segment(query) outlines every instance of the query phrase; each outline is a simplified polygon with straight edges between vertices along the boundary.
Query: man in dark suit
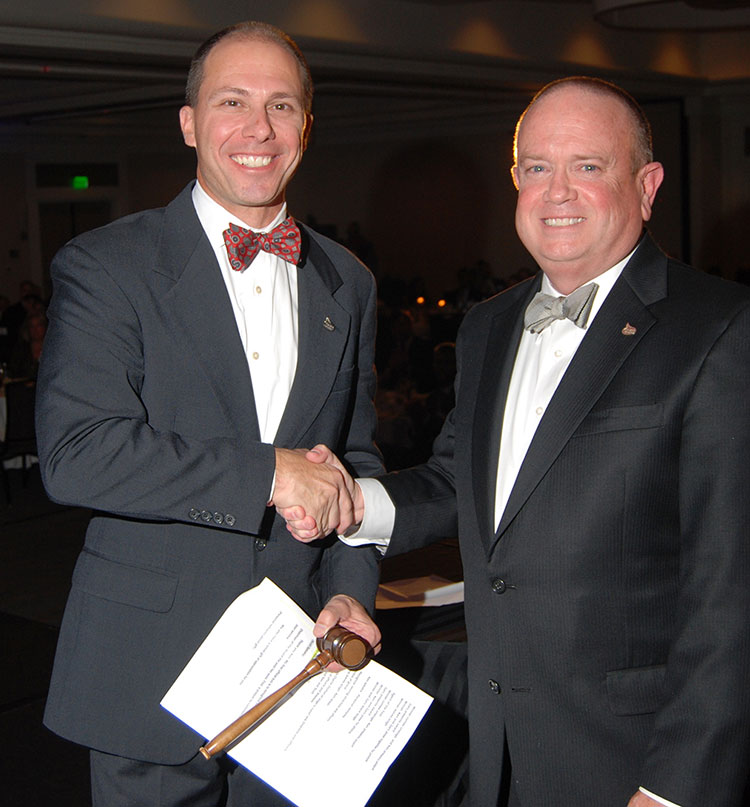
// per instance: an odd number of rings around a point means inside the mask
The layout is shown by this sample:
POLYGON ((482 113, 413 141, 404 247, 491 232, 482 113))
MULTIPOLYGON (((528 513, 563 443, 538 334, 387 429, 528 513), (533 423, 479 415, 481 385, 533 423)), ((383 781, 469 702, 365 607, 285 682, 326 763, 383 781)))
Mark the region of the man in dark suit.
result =
MULTIPOLYGON (((747 684, 750 661, 750 417, 750 291, 666 258, 644 230, 664 171, 652 158, 649 125, 635 101, 617 87, 595 79, 575 78, 549 84, 534 99, 517 126, 513 175, 518 191, 516 229, 543 273, 470 310, 458 335, 456 403, 426 464, 381 479, 396 509, 389 555, 459 531, 464 573, 469 662, 470 798, 474 807, 573 805, 652 807, 659 805, 740 807, 750 759, 750 697, 747 684)), ((365 519, 358 536, 376 535, 367 518, 382 515, 375 482, 363 480, 365 519)), ((299 507, 283 511, 303 539, 312 523, 299 507)))
POLYGON ((203 740, 159 706, 161 698, 233 598, 268 576, 314 617, 318 636, 338 621, 377 644, 380 636, 367 617, 377 587, 377 552, 371 548, 352 549, 333 539, 310 547, 292 540, 270 504, 303 501, 318 514, 321 536, 351 521, 351 502, 338 471, 311 466, 301 450, 325 441, 365 477, 383 471, 374 443, 373 366, 376 295, 372 275, 344 248, 286 217, 285 189, 301 158, 311 123, 312 82, 301 52, 281 31, 262 24, 244 23, 218 33, 199 49, 192 64, 180 120, 186 144, 197 149, 198 179, 165 208, 136 214, 75 239, 58 254, 52 266, 54 288, 37 404, 40 465, 51 498, 95 511, 77 564, 61 632, 45 718, 50 729, 90 748, 94 805, 217 805, 229 794, 229 804, 264 805, 288 803, 246 771, 195 755, 203 740))

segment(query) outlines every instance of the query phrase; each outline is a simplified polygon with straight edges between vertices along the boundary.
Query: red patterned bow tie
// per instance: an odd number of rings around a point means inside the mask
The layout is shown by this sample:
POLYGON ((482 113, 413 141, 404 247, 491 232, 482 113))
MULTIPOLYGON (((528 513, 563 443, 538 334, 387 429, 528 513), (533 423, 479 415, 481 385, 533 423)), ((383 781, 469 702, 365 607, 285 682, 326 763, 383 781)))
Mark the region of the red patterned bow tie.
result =
POLYGON ((300 231, 293 218, 289 217, 268 233, 256 233, 232 223, 223 233, 224 240, 227 250, 231 267, 234 271, 240 271, 249 266, 261 249, 277 255, 287 262, 298 265, 300 256, 300 231))

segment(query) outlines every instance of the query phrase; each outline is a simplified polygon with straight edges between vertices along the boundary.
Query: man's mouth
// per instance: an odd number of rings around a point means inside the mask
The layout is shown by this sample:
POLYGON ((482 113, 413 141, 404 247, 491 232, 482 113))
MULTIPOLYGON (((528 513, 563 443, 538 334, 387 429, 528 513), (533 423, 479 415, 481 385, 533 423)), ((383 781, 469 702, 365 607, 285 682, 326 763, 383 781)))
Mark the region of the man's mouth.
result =
POLYGON ((255 168, 264 167, 270 164, 273 158, 269 155, 256 156, 254 155, 232 155, 231 159, 237 163, 245 167, 255 168))
POLYGON ((577 224, 585 221, 585 217, 568 217, 562 218, 548 218, 542 219, 544 225, 551 227, 565 227, 577 224))

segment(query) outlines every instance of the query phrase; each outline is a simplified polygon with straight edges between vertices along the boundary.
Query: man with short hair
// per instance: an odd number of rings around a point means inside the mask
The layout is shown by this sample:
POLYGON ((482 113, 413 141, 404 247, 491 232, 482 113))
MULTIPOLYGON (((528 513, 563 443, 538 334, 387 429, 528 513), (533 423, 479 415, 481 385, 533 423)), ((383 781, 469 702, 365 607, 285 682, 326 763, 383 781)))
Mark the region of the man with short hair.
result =
MULTIPOLYGON (((469 663, 470 795, 471 807, 574 805, 657 807, 657 805, 741 807, 750 763, 750 539, 750 417, 750 290, 697 271, 664 256, 645 229, 664 171, 651 155, 649 125, 637 104, 622 89, 598 79, 575 77, 550 84, 537 94, 516 127, 514 177, 518 192, 516 230, 543 272, 469 311, 458 335, 456 401, 427 464, 380 479, 390 499, 375 481, 363 479, 355 490, 360 539, 391 536, 391 555, 458 532, 463 560, 469 663)), ((283 511, 302 540, 316 527, 301 507, 283 511)), ((334 461, 328 453, 317 449, 309 459, 334 461)))
POLYGON ((188 804, 195 807, 223 804, 272 805, 288 803, 246 770, 197 754, 203 739, 159 706, 161 699, 227 606, 241 593, 269 577, 317 620, 316 636, 338 622, 378 645, 380 635, 369 619, 377 584, 377 551, 351 548, 333 539, 310 548, 293 541, 270 505, 304 501, 320 525, 319 538, 351 522, 351 502, 337 470, 310 465, 301 452, 322 441, 335 447, 357 472, 368 476, 383 470, 374 442, 373 367, 376 297, 373 277, 348 251, 286 216, 285 190, 303 155, 311 123, 312 82, 303 56, 285 33, 255 21, 222 30, 199 49, 191 67, 186 104, 179 112, 184 141, 197 151, 197 179, 164 209, 142 212, 76 238, 57 255, 52 267, 54 290, 40 376, 37 408, 40 466, 51 498, 95 511, 75 571, 59 642, 44 722, 55 732, 90 748, 94 807, 188 804))

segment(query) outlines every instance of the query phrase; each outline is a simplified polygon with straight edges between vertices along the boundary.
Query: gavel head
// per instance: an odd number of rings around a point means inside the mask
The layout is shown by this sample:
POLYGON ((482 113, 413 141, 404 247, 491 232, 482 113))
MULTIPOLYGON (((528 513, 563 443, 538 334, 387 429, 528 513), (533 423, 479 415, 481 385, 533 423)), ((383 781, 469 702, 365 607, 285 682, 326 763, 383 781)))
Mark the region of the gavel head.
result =
POLYGON ((364 638, 336 624, 324 636, 317 639, 317 646, 319 651, 328 653, 332 659, 343 667, 350 670, 358 670, 364 667, 373 656, 373 649, 364 638))

